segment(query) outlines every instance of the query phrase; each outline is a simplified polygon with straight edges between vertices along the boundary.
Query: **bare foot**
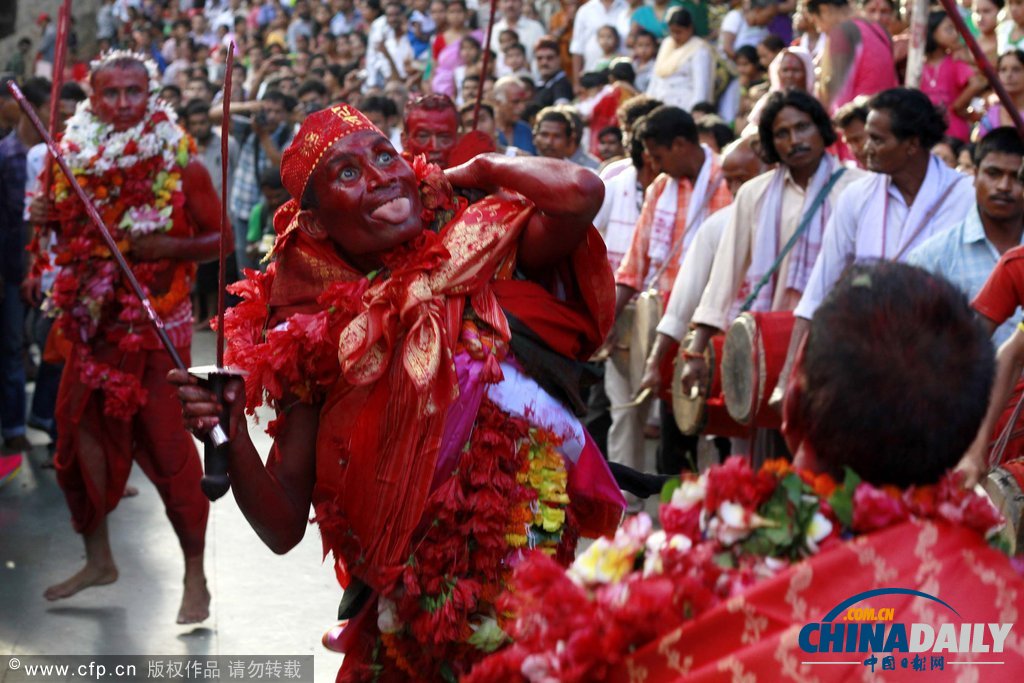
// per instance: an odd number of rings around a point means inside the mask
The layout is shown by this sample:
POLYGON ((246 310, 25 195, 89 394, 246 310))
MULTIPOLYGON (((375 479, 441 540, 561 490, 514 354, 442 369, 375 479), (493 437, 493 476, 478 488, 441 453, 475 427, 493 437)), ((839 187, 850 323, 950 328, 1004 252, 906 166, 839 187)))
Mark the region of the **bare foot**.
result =
POLYGON ((130 485, 126 485, 123 493, 122 498, 129 498, 137 496, 139 494, 139 490, 137 487, 130 485))
POLYGON ((207 587, 205 578, 201 576, 198 578, 186 577, 184 584, 184 592, 177 619, 177 624, 188 624, 201 622, 208 618, 211 597, 207 587))
POLYGON ((81 570, 66 581, 49 587, 43 594, 46 599, 52 601, 69 597, 86 588, 94 586, 106 585, 115 582, 119 576, 116 566, 112 564, 87 563, 81 570))

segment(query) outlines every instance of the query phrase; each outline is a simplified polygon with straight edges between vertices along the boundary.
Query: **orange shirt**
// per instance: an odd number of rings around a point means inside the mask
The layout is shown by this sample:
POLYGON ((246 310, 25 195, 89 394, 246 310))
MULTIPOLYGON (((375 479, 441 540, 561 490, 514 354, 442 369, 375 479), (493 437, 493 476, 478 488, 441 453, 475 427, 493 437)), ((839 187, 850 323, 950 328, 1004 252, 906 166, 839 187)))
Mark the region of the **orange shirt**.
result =
MULTIPOLYGON (((732 195, 722 178, 718 159, 709 155, 710 170, 707 190, 713 194, 703 200, 706 205, 700 212, 694 226, 687 226, 687 216, 693 195, 693 185, 689 179, 684 178, 676 181, 666 174, 659 175, 647 190, 630 246, 616 273, 616 283, 628 286, 639 291, 646 288, 649 277, 660 268, 667 255, 671 253, 679 241, 688 240, 707 216, 732 203, 732 195), (653 241, 657 205, 663 192, 672 190, 672 183, 676 184, 677 200, 670 244, 658 246, 657 235, 653 241)), ((684 251, 681 247, 661 274, 657 283, 653 283, 666 302, 678 272, 684 251)))

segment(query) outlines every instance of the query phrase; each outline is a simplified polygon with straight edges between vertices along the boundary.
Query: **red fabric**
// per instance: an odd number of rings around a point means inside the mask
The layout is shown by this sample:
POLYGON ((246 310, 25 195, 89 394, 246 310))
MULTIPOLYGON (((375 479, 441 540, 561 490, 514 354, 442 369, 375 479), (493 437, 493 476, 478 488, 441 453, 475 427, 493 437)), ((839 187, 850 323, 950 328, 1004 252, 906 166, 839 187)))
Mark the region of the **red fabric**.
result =
MULTIPOLYGON (((79 381, 79 355, 73 352, 64 371, 58 394, 56 416, 59 436, 55 458, 57 478, 67 500, 75 530, 83 534, 91 533, 121 499, 134 459, 157 488, 186 556, 202 554, 209 504, 199 486, 203 471, 192 437, 184 430, 180 406, 174 387, 165 381, 167 372, 175 366, 165 351, 144 351, 124 353, 109 348, 93 355, 96 359, 137 376, 147 392, 146 405, 129 420, 118 420, 103 414, 103 392, 90 390, 79 381)), ((191 363, 189 348, 179 348, 178 352, 187 366, 191 363)))
POLYGON ((614 313, 613 283, 603 242, 598 232, 592 226, 588 231, 586 242, 578 247, 572 258, 571 267, 564 268, 558 275, 558 284, 573 294, 565 300, 555 298, 540 284, 523 280, 500 280, 493 283, 492 287, 501 307, 516 318, 523 321, 557 353, 572 358, 587 359, 601 344, 611 324, 614 313))
POLYGON ((338 104, 314 113, 306 117, 294 140, 283 153, 281 163, 281 173, 283 185, 292 197, 292 203, 300 203, 309 180, 326 151, 338 140, 351 134, 363 130, 380 131, 358 110, 346 104, 338 104))
POLYGON ((972 302, 972 306, 976 311, 990 320, 997 326, 1001 325, 1013 315, 1016 310, 1024 301, 1024 247, 1017 246, 1004 253, 982 288, 972 302))
POLYGON ((389 279, 373 283, 362 298, 361 311, 340 336, 340 359, 344 378, 332 388, 323 407, 317 440, 318 464, 314 503, 326 547, 345 561, 347 568, 378 590, 389 586, 407 559, 414 532, 421 522, 439 451, 446 413, 459 389, 451 355, 461 330, 464 307, 469 302, 477 319, 507 341, 510 334, 500 307, 504 305, 560 352, 584 359, 600 344, 610 324, 612 311, 611 275, 603 251, 592 246, 599 237, 593 229, 572 259, 568 271, 573 277, 557 276, 561 289, 581 296, 563 303, 536 285, 490 281, 500 271, 509 272, 519 237, 535 208, 521 196, 499 192, 467 208, 446 225, 439 237, 424 233, 425 244, 413 248, 406 262, 394 264, 389 279))
MULTIPOLYGON (((876 675, 884 681, 952 681, 968 672, 982 671, 980 681, 1016 681, 1024 667, 1024 640, 1016 624, 1024 610, 1024 584, 1003 555, 989 547, 976 532, 943 521, 923 523, 915 520, 840 545, 757 585, 637 651, 607 678, 611 681, 636 681, 635 672, 644 670, 647 683, 685 680, 689 683, 731 682, 848 681, 873 679, 869 668, 863 665, 866 653, 805 653, 799 648, 798 633, 805 624, 819 622, 832 608, 853 595, 876 588, 895 587, 915 589, 938 597, 959 612, 960 619, 932 601, 905 595, 888 595, 856 605, 895 608, 894 622, 930 624, 938 631, 940 623, 1013 623, 1003 654, 945 654, 945 671, 897 669, 881 672, 883 652, 877 655, 876 675), (948 665, 950 660, 1005 661, 1004 665, 977 667, 948 665), (856 665, 807 666, 803 661, 859 661, 856 665)), ((913 654, 895 653, 898 660, 913 654)))

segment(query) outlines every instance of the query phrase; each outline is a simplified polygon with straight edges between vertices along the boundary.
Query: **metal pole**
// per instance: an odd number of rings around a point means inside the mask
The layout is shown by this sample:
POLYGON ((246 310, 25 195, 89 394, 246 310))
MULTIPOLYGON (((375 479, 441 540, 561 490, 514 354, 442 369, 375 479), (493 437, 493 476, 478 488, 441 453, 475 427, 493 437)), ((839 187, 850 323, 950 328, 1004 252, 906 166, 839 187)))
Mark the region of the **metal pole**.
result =
POLYGON ((907 88, 919 88, 924 64, 927 33, 927 25, 929 9, 929 0, 913 0, 911 6, 910 27, 910 43, 906 65, 905 84, 907 88))
POLYGON ((967 28, 960 14, 955 0, 940 0, 943 7, 970 51, 976 63, 983 73, 996 93, 1002 105, 1006 109, 1019 133, 1024 139, 1024 120, 1009 95, 1000 81, 994 68, 984 53, 977 41, 967 28))

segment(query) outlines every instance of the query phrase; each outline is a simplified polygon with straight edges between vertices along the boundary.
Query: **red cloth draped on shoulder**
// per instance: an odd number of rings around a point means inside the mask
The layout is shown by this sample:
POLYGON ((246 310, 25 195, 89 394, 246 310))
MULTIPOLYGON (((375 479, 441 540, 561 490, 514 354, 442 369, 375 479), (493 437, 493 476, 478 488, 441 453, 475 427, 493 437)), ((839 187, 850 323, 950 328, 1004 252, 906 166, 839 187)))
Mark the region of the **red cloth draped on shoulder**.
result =
MULTIPOLYGON (((848 598, 865 591, 888 587, 911 588, 938 597, 957 611, 960 617, 933 601, 915 596, 890 594, 860 603, 856 606, 893 607, 895 624, 921 623, 932 626, 937 634, 942 623, 953 623, 959 638, 960 623, 1016 624, 1024 612, 1024 594, 1019 577, 1003 555, 990 547, 976 531, 941 520, 910 521, 855 539, 805 561, 731 599, 635 652, 608 676, 609 681, 724 683, 741 679, 748 682, 849 681, 873 677, 863 662, 871 653, 850 652, 806 653, 799 647, 799 630, 808 623, 819 623, 828 612, 848 598), (806 665, 801 662, 841 661, 858 662, 850 665, 806 665)), ((901 658, 912 660, 914 655, 896 651, 896 670, 882 671, 882 658, 888 653, 878 653, 875 674, 887 681, 956 680, 969 666, 949 666, 951 660, 1002 661, 1006 664, 980 667, 982 680, 1009 681, 1024 671, 1024 638, 1015 624, 1006 640, 1003 652, 987 654, 924 652, 926 674, 900 665, 901 658), (945 671, 929 670, 931 655, 945 656, 945 671)), ((987 643, 993 642, 986 629, 987 643)))
MULTIPOLYGON (((341 378, 328 393, 322 412, 317 440, 318 461, 314 505, 326 548, 339 557, 338 574, 344 584, 350 571, 378 590, 391 585, 406 560, 429 493, 448 407, 459 392, 453 357, 467 303, 477 318, 507 341, 509 332, 502 308, 525 323, 559 353, 584 360, 602 343, 613 316, 614 288, 600 236, 592 227, 571 258, 552 273, 550 290, 533 282, 492 279, 514 260, 519 237, 536 209, 521 195, 501 191, 463 209, 436 235, 425 231, 414 244, 388 260, 389 277, 371 283, 361 298, 360 311, 340 335, 341 378)), ((328 242, 316 242, 294 228, 279 244, 271 296, 271 325, 291 313, 311 310, 324 286, 333 280, 361 277, 344 264, 328 242)))

